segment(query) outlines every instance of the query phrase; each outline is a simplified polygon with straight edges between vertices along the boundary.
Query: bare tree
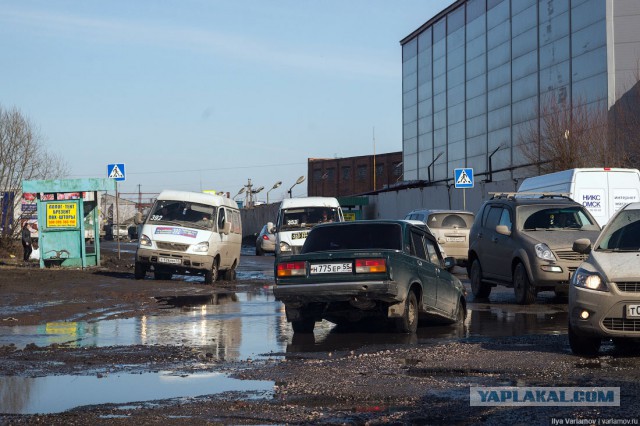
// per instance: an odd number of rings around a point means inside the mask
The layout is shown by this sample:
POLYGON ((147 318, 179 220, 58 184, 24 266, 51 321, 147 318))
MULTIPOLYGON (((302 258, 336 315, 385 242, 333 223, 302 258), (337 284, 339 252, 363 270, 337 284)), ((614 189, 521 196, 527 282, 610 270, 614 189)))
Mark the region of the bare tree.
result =
POLYGON ((0 106, 0 190, 5 196, 0 199, 0 229, 0 244, 16 236, 20 228, 18 224, 20 217, 12 213, 19 210, 22 197, 22 184, 23 180, 58 178, 67 174, 67 166, 63 158, 46 150, 38 130, 17 108, 7 109, 0 106))
POLYGON ((589 167, 629 167, 633 157, 615 138, 614 126, 610 125, 610 115, 603 103, 587 104, 581 100, 575 100, 572 106, 559 102, 551 96, 542 104, 539 121, 535 120, 518 136, 523 155, 528 163, 537 166, 540 173, 548 173, 572 168, 589 167))

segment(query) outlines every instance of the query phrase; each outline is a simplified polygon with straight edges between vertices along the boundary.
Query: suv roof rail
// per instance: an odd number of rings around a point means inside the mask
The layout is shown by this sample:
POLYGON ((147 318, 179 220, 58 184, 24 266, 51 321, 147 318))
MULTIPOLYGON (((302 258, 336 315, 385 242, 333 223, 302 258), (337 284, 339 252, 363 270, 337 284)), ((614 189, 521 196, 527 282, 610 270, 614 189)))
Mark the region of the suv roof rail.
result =
POLYGON ((569 193, 540 192, 488 192, 492 199, 499 199, 503 198, 508 199, 513 199, 517 197, 522 198, 562 198, 571 200, 569 193))

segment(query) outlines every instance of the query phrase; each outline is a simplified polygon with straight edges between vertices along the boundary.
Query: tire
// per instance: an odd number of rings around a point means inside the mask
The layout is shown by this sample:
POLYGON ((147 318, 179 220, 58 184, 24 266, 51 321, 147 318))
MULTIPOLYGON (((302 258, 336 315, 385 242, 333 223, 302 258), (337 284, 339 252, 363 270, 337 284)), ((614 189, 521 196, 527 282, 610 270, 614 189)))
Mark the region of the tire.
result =
POLYGON ((640 343, 638 340, 630 338, 612 338, 613 342, 616 349, 618 351, 624 355, 637 355, 640 351, 640 343))
POLYGON ((415 293, 412 291, 410 291, 407 296, 405 300, 405 307, 404 312, 402 317, 396 319, 396 327, 397 331, 401 333, 412 334, 417 331, 418 321, 418 316, 419 316, 417 299, 415 293))
POLYGON ((136 280, 140 280, 145 278, 146 274, 146 270, 145 266, 141 263, 137 262, 135 262, 134 271, 134 277, 136 280))
POLYGON ((236 272, 235 263, 233 267, 223 272, 223 279, 226 281, 235 281, 236 279, 236 272))
POLYGON ((210 285, 214 283, 218 278, 218 272, 219 274, 218 265, 218 260, 216 257, 213 261, 213 262, 211 270, 206 271, 204 277, 204 283, 208 285, 210 285))
POLYGON ((475 299, 481 299, 488 298, 492 290, 491 286, 487 284, 482 282, 482 270, 478 259, 474 259, 471 267, 470 274, 470 278, 472 293, 475 299))
POLYGON ((535 287, 531 285, 526 269, 523 263, 518 263, 514 271, 513 278, 513 284, 516 302, 521 305, 527 305, 533 303, 536 298, 536 292, 535 287))
POLYGON ((262 256, 264 255, 264 251, 258 246, 256 246, 256 256, 262 256))
POLYGON ((568 334, 570 346, 572 351, 575 355, 592 357, 597 356, 600 348, 601 343, 601 339, 597 337, 593 337, 583 336, 577 335, 573 330, 570 323, 568 329, 568 334))
POLYGON ((465 309, 463 303, 459 299, 458 303, 458 307, 456 315, 456 320, 455 324, 459 325, 463 325, 465 320, 466 314, 465 309))
POLYGON ((155 280, 171 280, 173 274, 165 272, 160 272, 156 271, 155 273, 154 271, 154 276, 155 280))
POLYGON ((294 333, 312 333, 315 325, 315 321, 312 319, 304 319, 300 320, 296 320, 291 322, 294 333))

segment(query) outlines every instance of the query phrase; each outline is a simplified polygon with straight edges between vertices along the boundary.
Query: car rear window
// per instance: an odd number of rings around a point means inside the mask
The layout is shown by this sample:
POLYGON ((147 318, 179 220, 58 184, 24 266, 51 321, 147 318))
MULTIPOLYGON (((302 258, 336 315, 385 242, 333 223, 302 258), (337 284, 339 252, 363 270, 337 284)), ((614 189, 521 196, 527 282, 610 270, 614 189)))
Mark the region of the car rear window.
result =
POLYGON ((427 224, 431 228, 447 228, 451 229, 456 228, 464 229, 472 226, 474 219, 474 214, 454 213, 436 213, 430 215, 427 224))
POLYGON ((396 224, 355 224, 328 226, 320 226, 313 229, 309 234, 302 248, 301 253, 307 253, 321 251, 344 250, 373 249, 383 249, 402 250, 402 229, 400 225, 396 224))

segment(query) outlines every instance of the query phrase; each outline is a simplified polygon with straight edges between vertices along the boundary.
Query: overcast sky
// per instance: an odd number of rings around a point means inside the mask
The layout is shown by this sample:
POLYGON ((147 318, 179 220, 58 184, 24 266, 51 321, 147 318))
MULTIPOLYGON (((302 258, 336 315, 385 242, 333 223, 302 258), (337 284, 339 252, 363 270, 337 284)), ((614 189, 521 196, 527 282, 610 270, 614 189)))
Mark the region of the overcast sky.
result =
MULTIPOLYGON (((379 0, 267 1, 263 0, 79 1, 0 1, 0 104, 5 108, 17 108, 39 127, 47 149, 64 154, 71 170, 71 178, 105 177, 109 163, 125 163, 126 181, 119 184, 120 192, 158 192, 164 189, 229 191, 233 197, 250 179, 257 186, 266 186, 260 200, 276 181, 283 181, 283 185, 269 194, 270 201, 280 200, 299 176, 307 174, 307 159, 368 155, 378 153, 402 150, 401 95, 401 48, 399 41, 454 1, 450 0, 379 0)), ((306 195, 306 182, 293 188, 294 197, 306 195)))

